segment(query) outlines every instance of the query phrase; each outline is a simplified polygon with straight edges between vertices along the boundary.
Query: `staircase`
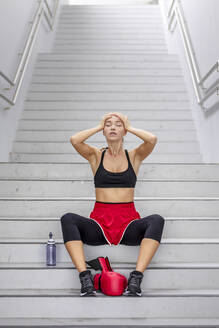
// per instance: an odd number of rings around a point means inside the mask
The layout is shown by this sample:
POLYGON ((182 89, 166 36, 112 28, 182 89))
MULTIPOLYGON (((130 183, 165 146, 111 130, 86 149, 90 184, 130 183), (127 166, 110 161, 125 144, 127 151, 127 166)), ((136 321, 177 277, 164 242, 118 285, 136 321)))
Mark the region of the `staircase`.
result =
MULTIPOLYGON (((0 163, 0 254, 0 326, 82 326, 129 325, 162 326, 197 325, 210 327, 218 324, 219 290, 219 265, 218 261, 219 243, 219 168, 218 164, 204 164, 202 160, 185 83, 178 56, 167 51, 159 5, 129 6, 64 6, 61 9, 53 52, 39 54, 25 103, 25 107, 17 128, 16 137, 8 163, 0 163), (98 293, 96 298, 83 298, 79 296, 80 282, 78 274, 63 244, 60 217, 67 212, 74 212, 88 217, 94 205, 95 195, 93 176, 89 163, 77 153, 70 143, 70 136, 81 130, 96 126, 104 114, 110 111, 116 111, 126 114, 134 127, 145 129, 157 135, 158 141, 154 150, 145 160, 140 169, 135 194, 136 208, 142 217, 157 212, 165 218, 165 226, 160 246, 145 272, 141 287, 143 294, 141 298, 111 297, 98 293), (57 245, 57 266, 46 267, 46 243, 51 230, 57 245)), ((139 247, 107 245, 94 247, 84 244, 86 260, 107 255, 114 270, 128 276, 130 271, 135 269, 139 247)), ((101 131, 85 141, 100 148, 107 144, 101 131)), ((125 138, 124 148, 132 149, 143 141, 128 132, 125 138)), ((91 268, 93 274, 98 273, 91 268)))

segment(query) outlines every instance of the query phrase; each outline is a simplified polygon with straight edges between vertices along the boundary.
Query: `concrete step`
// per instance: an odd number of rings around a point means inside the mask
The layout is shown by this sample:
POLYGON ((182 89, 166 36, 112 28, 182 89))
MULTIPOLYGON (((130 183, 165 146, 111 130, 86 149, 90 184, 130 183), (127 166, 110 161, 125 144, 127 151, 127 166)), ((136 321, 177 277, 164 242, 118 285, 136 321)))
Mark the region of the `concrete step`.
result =
MULTIPOLYGON (((22 131, 17 130, 16 137, 15 141, 44 142, 69 142, 69 136, 77 133, 79 131, 74 130, 56 131, 42 131, 44 130, 30 131, 32 130, 27 131, 21 130, 22 131)), ((195 130, 179 130, 165 131, 153 130, 153 134, 154 132, 160 141, 161 140, 164 142, 185 142, 189 141, 191 142, 195 142, 197 138, 195 130)), ((135 136, 128 134, 125 138, 126 142, 135 140, 137 143, 140 140, 135 136)), ((98 135, 94 135, 89 138, 90 142, 101 142, 102 138, 98 135)), ((29 112, 34 114, 34 113, 38 114, 37 110, 29 112)), ((31 119, 38 118, 33 116, 27 116, 31 119)), ((60 111, 60 120, 62 116, 62 114, 60 111)), ((46 112, 41 112, 42 114, 44 113, 46 117, 46 112)), ((38 115, 35 116, 40 116, 40 110, 38 115)), ((69 115, 65 115, 66 119, 69 115)), ((56 112, 50 112, 54 114, 56 112)), ((71 117, 68 118, 71 119, 71 117)), ((50 118, 53 119, 55 118, 50 118)))
MULTIPOLYGON (((61 108, 63 110, 72 110, 70 111, 79 110, 83 111, 86 110, 92 111, 94 110, 98 111, 100 110, 105 112, 103 113, 107 113, 107 111, 118 111, 122 110, 123 111, 127 109, 128 111, 133 110, 138 111, 142 114, 145 110, 145 108, 156 111, 157 110, 161 110, 165 111, 172 110, 178 111, 179 110, 190 110, 190 105, 189 101, 167 101, 165 102, 160 100, 156 101, 140 101, 136 102, 116 101, 117 102, 110 101, 106 102, 98 101, 99 102, 83 101, 78 102, 72 101, 64 101, 60 102, 54 101, 30 101, 26 100, 24 104, 24 110, 56 110, 61 108)), ((50 79, 55 79, 52 75, 50 79)), ((48 76, 45 80, 49 80, 48 76)), ((84 80, 87 78, 85 76, 84 80)))
MULTIPOLYGON (((125 76, 111 75, 105 76, 97 75, 99 76, 85 75, 59 75, 53 74, 47 75, 43 72, 40 74, 33 74, 32 79, 32 83, 47 83, 52 84, 57 83, 82 84, 98 84, 107 85, 105 84, 130 85, 143 84, 147 87, 148 84, 151 83, 151 85, 164 85, 165 83, 170 84, 170 89, 174 89, 173 85, 177 84, 180 88, 184 84, 182 75, 174 76, 167 76, 163 75, 153 76, 151 74, 148 76, 144 75, 140 76, 135 75, 125 76)), ((133 109, 134 105, 138 110, 142 110, 142 104, 126 102, 125 101, 121 104, 109 104, 105 103, 105 106, 111 106, 111 108, 123 108, 128 110, 133 109)), ((175 110, 182 109, 186 108, 185 104, 187 104, 189 100, 181 100, 180 102, 176 102, 173 104, 170 102, 165 103, 165 110, 169 108, 175 108, 175 110)), ((149 106, 148 108, 152 108, 154 109, 162 107, 162 103, 158 98, 157 102, 146 101, 149 106)), ((88 108, 88 106, 91 103, 85 104, 88 108)), ((94 106, 98 106, 97 102, 94 106)), ((76 105, 79 106, 80 104, 76 105)), ((188 110, 188 104, 187 107, 188 110)))
MULTIPOLYGON (((88 217, 93 208, 93 202, 95 202, 95 195, 91 197, 44 197, 0 197, 0 209, 1 217, 12 217, 16 216, 28 218, 29 216, 34 217, 61 217, 64 213, 71 212, 77 213, 83 216, 88 217)), ((153 213, 158 213, 164 217, 169 216, 179 216, 179 213, 182 217, 209 216, 218 216, 219 206, 219 201, 218 197, 135 197, 135 202, 141 217, 147 216, 153 213)))
MULTIPOLYGON (((49 290, 51 294, 55 290, 79 289, 80 286, 79 273, 77 269, 55 266, 52 268, 43 263, 37 266, 31 264, 23 266, 22 264, 16 263, 15 265, 11 264, 10 266, 0 265, 0 275, 1 279, 0 284, 0 297, 4 295, 12 296, 13 292, 17 294, 28 286, 28 290, 36 289, 43 290, 49 290)), ((173 291, 185 289, 194 291, 200 289, 212 290, 219 289, 219 268, 213 263, 213 267, 210 265, 207 269, 208 263, 205 268, 200 269, 199 265, 195 268, 186 268, 180 267, 176 269, 169 267, 171 268, 148 267, 144 274, 144 278, 141 284, 142 293, 147 293, 148 290, 154 290, 158 289, 162 293, 167 290, 173 291)), ((113 270, 123 275, 128 279, 130 272, 136 268, 133 265, 123 269, 119 265, 116 267, 111 263, 113 270)), ((91 271, 93 276, 98 273, 100 273, 100 270, 96 271, 87 266, 91 271)))
MULTIPOLYGON (((71 60, 67 61, 63 60, 53 60, 49 58, 48 60, 44 59, 45 60, 39 60, 36 62, 35 69, 40 69, 44 68, 49 69, 64 68, 73 69, 77 68, 86 69, 100 69, 98 68, 107 69, 141 69, 149 71, 149 74, 152 69, 166 70, 170 70, 170 73, 180 73, 181 69, 179 62, 173 61, 165 62, 165 61, 158 63, 156 61, 152 62, 147 62, 141 63, 133 62, 135 61, 125 62, 103 61, 96 62, 92 61, 91 62, 83 60, 82 61, 78 60, 71 60)), ((170 86, 168 84, 163 86, 170 89, 170 86)), ((145 91, 146 86, 142 84, 142 89, 143 87, 145 91)), ((186 89, 184 84, 180 87, 186 89)), ((155 87, 152 85, 148 85, 148 87, 155 87)), ((159 88, 159 84, 156 84, 156 87, 159 88)), ((173 91, 171 90, 169 89, 169 91, 173 91)))
POLYGON ((181 317, 194 318, 201 317, 205 319, 210 318, 217 318, 217 311, 219 304, 219 290, 180 290, 172 291, 168 289, 165 291, 149 290, 145 290, 143 297, 136 298, 108 296, 97 292, 97 296, 92 298, 92 303, 90 298, 83 298, 79 296, 79 289, 71 289, 51 290, 47 289, 37 290, 21 290, 17 292, 4 291, 4 297, 0 298, 0 316, 12 318, 20 317, 33 318, 55 318, 59 319, 66 318, 84 318, 86 308, 86 318, 99 319, 104 317, 123 320, 123 318, 130 319, 134 317, 141 318, 156 318, 159 308, 159 316, 165 318, 177 318, 181 317), (19 299, 19 307, 17 304, 19 299))
MULTIPOLYGON (((165 39, 165 35, 162 29, 157 30, 153 29, 141 30, 135 27, 131 29, 127 28, 122 28, 121 30, 117 29, 109 30, 111 29, 98 29, 93 27, 89 28, 84 27, 80 26, 80 27, 77 26, 73 29, 69 30, 65 28, 57 31, 55 38, 72 38, 73 39, 82 37, 83 38, 106 38, 104 39, 113 38, 111 39, 119 38, 123 39, 138 38, 148 40, 155 39, 153 40, 165 39)), ((162 54, 168 56, 173 56, 173 55, 177 56, 177 54, 162 54)), ((47 53, 51 55, 54 53, 47 53)), ((137 52, 136 55, 140 55, 137 52)), ((147 55, 149 54, 144 54, 147 55)))
MULTIPOLYGON (((75 149, 72 145, 70 141, 66 142, 34 142, 24 141, 26 142, 18 141, 13 141, 12 152, 17 153, 36 153, 43 154, 47 153, 48 154, 52 153, 61 154, 71 154, 75 156, 81 156, 75 149)), ((199 143, 196 141, 180 142, 170 142, 168 143, 159 141, 156 145, 156 149, 153 150, 153 154, 157 153, 164 154, 166 153, 166 156, 177 153, 180 154, 199 154, 200 150, 199 147, 199 143)), ((134 142, 125 142, 124 146, 128 149, 133 149, 141 145, 134 142)), ((94 146, 99 148, 108 143, 104 142, 93 142, 94 146)), ((152 156, 152 152, 143 160, 147 160, 149 155, 152 156)), ((91 143, 87 141, 87 145, 91 143)))
MULTIPOLYGON (((128 0, 122 1, 121 0, 114 3, 110 4, 103 1, 99 4, 96 3, 95 6, 87 5, 88 4, 84 5, 85 1, 82 2, 84 3, 79 3, 76 5, 67 5, 61 4, 60 8, 61 12, 73 12, 77 11, 84 12, 91 12, 103 11, 107 12, 111 11, 118 12, 120 9, 122 12, 135 11, 143 11, 141 10, 153 12, 161 10, 160 9, 157 3, 150 3, 148 6, 148 1, 126 1, 128 0), (133 3, 135 2, 136 4, 133 3)), ((91 3, 91 1, 88 2, 91 3)))
POLYGON ((151 326, 159 325, 159 327, 174 327, 183 325, 183 327, 189 327, 197 325, 201 327, 215 327, 219 324, 219 320, 217 317, 205 318, 162 318, 133 318, 129 319, 125 318, 98 318, 96 319, 92 317, 88 318, 58 318, 49 318, 45 317, 37 318, 18 318, 0 318, 0 326, 12 325, 18 327, 28 327, 33 326, 46 327, 50 325, 57 326, 57 321, 61 323, 62 327, 73 327, 77 328, 81 327, 86 328, 94 326, 98 326, 100 328, 106 328, 106 324, 108 328, 119 328, 125 325, 130 328, 134 328, 137 326, 151 326))
POLYGON ((78 25, 80 28, 80 25, 94 26, 103 25, 107 27, 111 26, 112 28, 114 27, 125 26, 129 27, 133 25, 140 26, 143 28, 150 27, 154 27, 162 29, 163 27, 163 21, 161 15, 143 15, 141 16, 137 15, 133 15, 131 18, 130 15, 117 16, 113 14, 105 16, 100 14, 95 16, 91 14, 89 18, 81 16, 82 15, 78 14, 71 18, 59 16, 58 20, 57 29, 62 26, 71 26, 78 25))
MULTIPOLYGON (((95 4, 95 6, 88 5, 84 5, 84 0, 82 4, 73 5, 61 5, 59 10, 63 13, 64 12, 68 13, 73 12, 87 13, 88 12, 102 12, 100 13, 106 12, 104 13, 115 12, 113 13, 120 11, 124 13, 125 12, 153 12, 160 11, 160 6, 159 8, 158 4, 154 4, 146 5, 145 1, 136 1, 135 0, 136 4, 135 6, 132 0, 129 4, 127 0, 125 0, 124 3, 120 3, 123 1, 117 1, 111 5, 107 4, 106 6, 102 0, 100 4, 95 4)), ((88 2, 91 3, 91 1, 88 2)))
MULTIPOLYGON (((97 85, 87 83, 79 84, 75 84, 61 83, 63 84, 53 83, 49 84, 40 82, 42 83, 34 83, 30 84, 28 92, 70 92, 82 92, 86 93, 91 92, 99 93, 100 92, 107 92, 114 93, 118 92, 118 86, 121 93, 135 93, 139 94, 140 93, 147 92, 148 94, 153 93, 172 94, 170 93, 177 94, 183 94, 187 97, 187 90, 184 85, 161 84, 163 83, 157 85, 153 84, 149 85, 137 84, 129 85, 131 84, 125 84, 121 85, 117 84, 95 84, 97 85)), ((147 115, 149 111, 148 110, 143 115, 147 115)), ((170 113, 174 116, 175 111, 170 113)))
MULTIPOLYGON (((129 83, 124 83, 129 85, 132 81, 132 85, 143 82, 147 84, 149 83, 149 77, 153 75, 161 78, 160 83, 156 83, 157 86, 162 85, 166 76, 170 78, 165 82, 172 84, 175 80, 175 82, 179 82, 182 87, 183 79, 182 73, 180 68, 168 68, 167 65, 163 68, 152 67, 142 70, 141 66, 137 67, 132 67, 123 68, 115 65, 115 67, 88 67, 81 65, 81 67, 74 67, 69 65, 65 67, 59 67, 61 66, 54 67, 54 63, 52 67, 35 67, 34 76, 38 75, 39 76, 48 75, 52 76, 59 75, 68 77, 74 74, 77 74, 82 78, 77 81, 79 83, 84 80, 82 79, 85 75, 88 77, 94 75, 99 78, 100 83, 100 77, 105 76, 105 84, 108 83, 125 82, 124 77, 130 77, 129 83), (124 79, 118 80, 118 75, 122 75, 119 77, 124 79), (136 79, 136 75, 139 77, 136 79)), ((157 81, 154 78, 152 85, 157 81)), ((171 93, 171 84, 170 86, 169 93, 171 93)), ((122 93, 120 89, 116 91, 122 93)), ((145 84, 145 93, 147 89, 145 84)), ((56 82, 56 80, 53 81, 56 82)))
MULTIPOLYGON (((92 123, 94 116, 101 120, 106 111, 85 111, 87 110, 80 111, 74 110, 76 111, 58 110, 51 111, 47 110, 23 110, 20 117, 22 120, 29 119, 27 120, 38 119, 62 119, 63 117, 67 119, 82 120, 88 119, 92 123)), ((138 120, 136 121, 145 120, 150 120, 155 119, 162 120, 167 119, 172 120, 170 119, 177 120, 193 120, 192 114, 190 110, 181 110, 175 111, 171 110, 167 111, 160 111, 148 110, 143 112, 123 111, 119 112, 128 116, 129 120, 138 120)), ((136 137, 134 134, 128 133, 126 136, 126 140, 132 140, 136 137)), ((95 139, 97 135, 95 134, 90 137, 91 138, 95 139)), ((157 132, 166 132, 158 129, 157 132)), ((175 132, 179 130, 176 129, 175 132)), ((77 133, 77 130, 74 131, 77 133)))
MULTIPOLYGON (((24 241, 32 238, 34 240, 38 239, 46 240, 49 232, 52 231, 56 239, 61 240, 62 236, 61 225, 60 220, 54 220, 40 219, 34 218, 36 219, 27 218, 23 220, 18 218, 10 218, 0 217, 0 241, 3 241, 6 237, 8 241, 20 239, 24 241)), ((167 239, 183 239, 187 240, 196 239, 207 239, 211 241, 218 238, 219 224, 219 217, 203 217, 201 218, 193 217, 184 218, 176 217, 165 218, 165 228, 162 235, 162 238, 167 239)), ((3 197, 3 198, 7 198, 7 194, 3 197)), ((34 197, 32 192, 30 196, 34 197)), ((45 197, 49 197, 46 194, 45 197)), ((19 195, 20 197, 23 195, 19 195)))
MULTIPOLYGON (((58 39, 60 40, 54 40, 54 47, 61 47, 66 48, 68 47, 75 48, 79 49, 81 47, 82 49, 90 47, 93 48, 102 48, 115 47, 115 49, 126 47, 130 47, 131 45, 132 49, 135 49, 141 47, 140 49, 142 49, 142 47, 147 47, 147 49, 155 48, 155 53, 157 49, 161 49, 161 50, 166 47, 165 42, 164 40, 151 40, 153 41, 145 40, 116 40, 104 40, 106 41, 98 40, 87 40, 89 39, 83 40, 62 40, 58 39)), ((141 67, 141 65, 138 66, 141 67)))
POLYGON ((91 14, 84 15, 82 14, 77 14, 77 13, 69 15, 61 13, 58 19, 59 24, 86 23, 88 24, 93 23, 104 23, 102 24, 109 23, 113 23, 111 24, 118 23, 124 24, 131 23, 137 23, 145 25, 146 24, 151 25, 155 25, 155 23, 160 24, 162 24, 162 17, 159 13, 154 15, 148 14, 127 14, 122 15, 120 14, 107 14, 109 15, 103 14, 104 15, 98 14, 95 15, 91 14))
MULTIPOLYGON (((189 100, 189 95, 184 92, 160 92, 156 93, 150 92, 100 92, 71 92, 66 91, 54 92, 43 91, 41 92, 29 92, 26 98, 27 101, 77 101, 81 102, 84 101, 96 101, 96 102, 105 100, 106 101, 126 101, 130 100, 131 101, 145 101, 156 100, 156 97, 160 101, 169 101, 173 100, 177 101, 184 100, 189 100)), ((45 73, 51 74, 51 72, 47 69, 45 69, 45 73)), ((70 71, 67 73, 70 74, 70 71)))
MULTIPOLYGON (((206 263, 215 263, 219 249, 219 238, 170 238, 166 239, 162 238, 158 249, 150 263, 150 266, 156 263, 160 265, 168 262, 173 267, 175 267, 177 263, 187 262, 195 264, 206 263)), ((0 238, 0 250, 1 252, 0 263, 22 263, 31 264, 41 262, 45 264, 44 268, 54 269, 54 266, 48 267, 46 264, 46 246, 50 230, 45 233, 44 238, 24 238, 0 238)), ((130 264, 134 270, 139 251, 139 246, 113 245, 106 244, 98 246, 91 247, 91 245, 83 244, 85 258, 89 260, 101 256, 108 257, 112 263, 116 262, 120 264, 130 264)), ((68 262, 73 268, 73 264, 69 254, 63 242, 63 239, 57 239, 55 234, 54 236, 56 243, 56 262, 60 264, 68 262)), ((196 270, 198 274, 200 269, 196 270)))
MULTIPOLYGON (((75 45, 79 47, 80 45, 84 46, 88 45, 90 46, 101 47, 109 45, 113 47, 117 48, 121 45, 122 46, 130 45, 133 49, 143 45, 148 47, 155 46, 165 47, 166 45, 165 39, 164 35, 158 35, 157 33, 157 38, 152 37, 154 36, 149 35, 149 37, 144 37, 146 36, 139 33, 137 38, 136 38, 127 32, 126 35, 126 39, 122 36, 118 36, 112 35, 111 37, 103 35, 98 37, 98 34, 96 33, 95 37, 91 38, 89 34, 87 36, 84 32, 84 37, 80 39, 75 37, 74 34, 71 39, 67 34, 67 37, 64 36, 54 39, 54 46, 58 44, 64 44, 62 45, 68 44, 75 45)), ((77 34, 80 36, 80 33, 77 34)))
POLYGON ((77 52, 85 52, 94 51, 103 52, 103 53, 107 51, 109 53, 121 53, 124 51, 132 53, 138 52, 141 53, 166 53, 167 51, 166 45, 163 46, 159 45, 158 46, 154 45, 138 45, 134 46, 129 44, 125 45, 116 45, 114 46, 109 44, 103 45, 81 45, 77 45, 73 44, 75 45, 54 45, 53 50, 53 51, 60 52, 70 52, 68 53, 77 52))
POLYGON ((85 61, 90 63, 94 61, 97 64, 103 61, 106 62, 110 61, 111 62, 122 62, 120 63, 126 62, 145 63, 149 62, 154 63, 154 61, 158 65, 161 63, 179 63, 179 58, 177 54, 141 54, 137 53, 133 54, 128 53, 118 54, 99 53, 77 54, 61 53, 63 54, 53 52, 51 53, 38 53, 36 61, 36 64, 41 61, 46 60, 62 61, 66 62, 71 61, 85 61))
POLYGON ((67 12, 60 11, 59 20, 69 21, 70 20, 75 20, 81 19, 91 21, 89 20, 103 19, 101 20, 109 19, 114 20, 118 19, 119 21, 127 19, 131 19, 136 20, 136 19, 151 20, 151 21, 156 20, 160 20, 161 18, 161 12, 159 11, 148 12, 146 11, 137 11, 133 10, 132 12, 128 11, 116 11, 112 12, 108 11, 104 13, 101 13, 97 11, 89 12, 80 12, 80 14, 77 10, 71 12, 65 11, 67 12))
POLYGON ((74 23, 74 21, 70 22, 72 23, 58 23, 56 29, 57 33, 70 32, 74 31, 74 32, 82 30, 87 30, 89 29, 94 32, 95 31, 99 29, 103 29, 107 31, 110 31, 114 33, 117 31, 124 32, 126 31, 129 35, 129 31, 141 33, 156 33, 162 35, 164 35, 163 29, 163 25, 161 23, 157 25, 157 24, 133 22, 129 23, 128 21, 125 23, 117 22, 100 23, 96 22, 90 23, 86 22, 82 23, 74 23))
MULTIPOLYGON (((92 123, 94 116, 98 119, 101 120, 103 116, 107 112, 103 111, 87 111, 85 110, 81 111, 77 110, 73 111, 67 110, 44 110, 40 109, 33 110, 27 109, 22 112, 20 117, 22 120, 45 119, 59 119, 63 118, 75 120, 88 120, 92 123)), ((173 120, 193 120, 192 113, 189 109, 187 110, 180 110, 176 111, 170 110, 164 111, 160 110, 151 110, 135 112, 131 111, 121 111, 119 112, 128 116, 129 120, 134 120, 138 121, 145 120, 162 120, 166 119, 173 120)), ((132 140, 136 137, 134 134, 128 133, 126 136, 126 140, 128 139, 132 140)), ((96 138, 96 133, 90 137, 91 138, 96 138)), ((179 130, 176 129, 175 132, 179 130)), ((159 129, 156 131, 159 132, 159 129)), ((74 132, 77 133, 77 130, 74 132)))
MULTIPOLYGON (((63 154, 57 153, 53 154, 25 153, 15 153, 9 152, 9 161, 16 162, 29 162, 48 163, 52 162, 61 163, 76 163, 81 162, 81 156, 76 155, 72 154, 63 154)), ((197 163, 199 164, 203 162, 201 154, 181 154, 177 153, 169 154, 157 154, 159 153, 154 154, 152 153, 147 159, 147 163, 197 163)), ((82 159, 82 161, 86 161, 82 159)))
POLYGON ((134 29, 117 31, 105 30, 97 30, 99 29, 94 30, 94 28, 90 29, 80 28, 79 30, 77 27, 73 30, 68 32, 64 32, 57 31, 55 39, 87 39, 92 39, 90 38, 97 39, 127 39, 134 38, 132 39, 154 40, 162 40, 165 38, 165 34, 161 31, 157 32, 156 31, 149 33, 151 32, 145 30, 141 31, 134 29))
MULTIPOLYGON (((18 130, 56 130, 54 129, 61 130, 66 130, 66 129, 70 130, 88 129, 97 126, 99 123, 99 119, 95 119, 95 121, 91 122, 88 120, 67 120, 66 121, 64 117, 62 120, 55 120, 51 121, 50 119, 46 120, 35 119, 31 120, 25 119, 20 119, 17 126, 18 130)), ((164 131, 170 129, 177 130, 175 129, 182 130, 194 130, 194 123, 191 119, 179 120, 160 120, 156 120, 146 121, 141 120, 141 121, 136 120, 132 123, 135 127, 140 129, 144 129, 146 124, 148 130, 159 129, 164 131)), ((103 132, 102 130, 95 134, 100 134, 103 140, 103 132)), ((89 142, 89 138, 85 141, 89 142)))
POLYGON ((112 15, 124 17, 125 16, 130 16, 135 17, 136 15, 143 16, 145 15, 151 17, 151 15, 156 16, 160 16, 161 14, 160 8, 157 4, 156 8, 155 6, 149 7, 144 5, 140 6, 132 5, 133 6, 128 6, 126 0, 126 5, 124 6, 111 6, 109 5, 106 7, 95 5, 95 8, 91 8, 91 6, 86 6, 86 8, 83 8, 77 5, 72 6, 74 7, 69 6, 68 8, 64 8, 60 7, 60 15, 58 16, 72 16, 76 15, 85 16, 112 16, 112 15))
MULTIPOLYGON (((120 67, 93 67, 69 67, 64 68, 60 67, 35 67, 34 74, 37 75, 43 74, 54 75, 58 74, 65 75, 78 74, 81 76, 87 75, 110 76, 118 75, 127 76, 131 77, 136 75, 141 76, 155 75, 160 77, 169 76, 182 76, 182 72, 180 67, 176 68, 172 68, 164 67, 162 70, 158 67, 151 67, 143 70, 142 67, 128 67, 124 68, 120 67)), ((134 85, 134 80, 133 83, 134 85)))
POLYGON ((121 17, 132 16, 130 17, 143 16, 149 17, 153 16, 156 17, 161 15, 160 7, 158 6, 149 8, 149 7, 144 5, 140 6, 134 6, 136 5, 128 6, 112 6, 102 7, 95 5, 95 8, 91 8, 91 6, 90 6, 86 8, 82 8, 76 5, 76 7, 74 4, 73 8, 69 6, 69 8, 60 8, 60 13, 59 17, 63 17, 76 16, 97 16, 117 16, 121 17))
MULTIPOLYGON (((150 275, 150 279, 153 279, 153 275, 150 273, 156 274, 160 274, 160 270, 163 270, 164 275, 167 269, 170 274, 174 275, 176 271, 180 272, 180 269, 184 271, 189 270, 194 273, 198 269, 201 274, 205 274, 205 270, 216 269, 216 273, 219 266, 218 262, 178 262, 180 261, 172 262, 165 262, 163 261, 158 263, 151 261, 143 275, 150 275)), ((0 268, 6 270, 22 270, 28 272, 30 268, 37 273, 36 269, 51 270, 57 270, 57 275, 59 275, 59 272, 64 272, 67 278, 69 277, 68 272, 70 272, 70 279, 74 278, 77 279, 77 270, 74 265, 71 261, 65 262, 56 262, 56 266, 49 266, 44 262, 0 262, 0 268)), ((114 271, 122 270, 126 275, 126 270, 135 270, 135 262, 118 262, 109 260, 112 267, 114 271)), ((96 274, 98 272, 88 265, 87 266, 92 272, 92 274, 96 274)), ((69 282, 64 279, 65 287, 68 287, 69 282)), ((162 280, 157 281, 162 287, 162 280)), ((213 282, 205 280, 207 284, 212 283, 213 282)), ((122 247, 121 245, 117 246, 118 249, 122 247)), ((33 285, 38 282, 32 281, 33 285)), ((23 286, 24 282, 19 281, 23 286)), ((5 274, 2 269, 1 274, 5 274)), ((88 260, 91 260, 90 254, 88 260)), ((198 279, 193 283, 197 282, 198 284, 198 279)), ((52 284, 52 280, 48 283, 52 284)), ((218 279, 217 276, 214 278, 218 279)), ((2 280, 0 283, 2 284, 2 280)))
MULTIPOLYGON (((27 163, 5 162, 0 162, 0 180, 12 180, 17 179, 24 180, 28 179, 33 180, 68 180, 78 180, 82 179, 89 180, 93 179, 89 162, 82 162, 78 163, 27 163)), ((202 163, 197 164, 183 163, 174 163, 170 164, 164 163, 157 163, 151 164, 143 161, 138 174, 138 179, 147 179, 149 182, 151 179, 165 181, 170 180, 183 181, 211 181, 217 183, 219 180, 219 163, 212 164, 202 163)))
POLYGON ((73 16, 119 16, 124 17, 128 16, 135 17, 138 15, 141 16, 145 16, 149 17, 154 16, 159 16, 161 15, 161 11, 159 6, 148 8, 149 7, 144 5, 140 6, 136 6, 134 5, 130 6, 124 5, 126 6, 112 6, 102 7, 95 5, 95 9, 90 6, 86 8, 79 7, 81 6, 74 5, 73 7, 69 6, 69 8, 64 8, 60 7, 60 13, 59 17, 68 16, 66 17, 73 16))
MULTIPOLYGON (((91 25, 88 26, 83 24, 79 25, 78 24, 74 26, 74 27, 66 25, 61 26, 57 26, 56 35, 56 36, 63 35, 65 36, 70 35, 84 35, 88 36, 92 34, 93 35, 99 35, 106 36, 110 34, 111 35, 123 35, 125 34, 130 36, 131 37, 133 33, 136 34, 143 36, 145 35, 158 37, 162 38, 166 37, 165 36, 163 28, 157 27, 148 26, 147 28, 142 28, 140 25, 140 28, 137 24, 131 26, 127 25, 119 26, 115 26, 104 28, 99 29, 101 28, 99 26, 91 25)), ((160 54, 163 55, 168 55, 168 53, 164 53, 166 54, 160 54)), ((148 55, 146 52, 145 54, 141 54, 144 55, 148 55)), ((137 51, 136 54, 138 54, 137 51)))
MULTIPOLYGON (((69 181, 55 179, 46 181, 43 179, 39 181, 33 180, 0 180, 0 198, 4 197, 8 198, 13 197, 61 197, 93 197, 93 178, 91 177, 89 181, 83 178, 77 180, 73 179, 69 181)), ((189 181, 183 180, 179 181, 169 180, 160 181, 162 180, 144 179, 138 179, 135 194, 138 197, 165 197, 169 198, 174 197, 215 197, 219 199, 219 181, 189 181)))
POLYGON ((141 29, 143 33, 148 29, 154 31, 163 31, 163 23, 161 17, 155 18, 151 17, 151 18, 144 17, 126 18, 104 17, 94 17, 89 19, 80 17, 70 19, 59 19, 57 25, 57 31, 63 28, 72 29, 76 26, 80 29, 81 28, 89 28, 90 25, 93 28, 103 27, 107 30, 111 29, 117 29, 121 27, 122 29, 127 28, 131 29, 132 25, 135 29, 141 29))

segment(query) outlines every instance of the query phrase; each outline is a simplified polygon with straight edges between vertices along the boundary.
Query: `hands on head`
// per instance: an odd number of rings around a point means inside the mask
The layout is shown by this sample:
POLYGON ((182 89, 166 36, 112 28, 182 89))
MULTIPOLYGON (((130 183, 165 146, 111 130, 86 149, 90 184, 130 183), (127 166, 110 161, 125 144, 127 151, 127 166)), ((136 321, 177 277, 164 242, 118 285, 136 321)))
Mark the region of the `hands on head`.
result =
POLYGON ((130 123, 129 123, 127 115, 124 115, 118 112, 110 112, 106 114, 102 117, 102 119, 100 123, 101 128, 103 129, 105 124, 106 119, 113 117, 111 116, 115 116, 119 117, 119 118, 122 122, 124 126, 125 130, 126 130, 130 127, 130 123))

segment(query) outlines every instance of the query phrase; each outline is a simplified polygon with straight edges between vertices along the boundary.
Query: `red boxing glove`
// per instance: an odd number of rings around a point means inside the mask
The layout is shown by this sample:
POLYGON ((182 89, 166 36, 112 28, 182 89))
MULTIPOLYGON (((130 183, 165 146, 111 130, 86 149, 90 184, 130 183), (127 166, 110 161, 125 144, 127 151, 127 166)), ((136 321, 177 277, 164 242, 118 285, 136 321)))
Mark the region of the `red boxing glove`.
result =
POLYGON ((110 265, 108 257, 99 257, 95 259, 90 261, 86 261, 86 263, 96 270, 100 270, 102 271, 101 275, 100 273, 95 275, 94 278, 94 289, 99 290, 106 295, 111 296, 118 296, 122 295, 126 287, 128 282, 126 277, 123 275, 119 273, 113 271, 110 265))

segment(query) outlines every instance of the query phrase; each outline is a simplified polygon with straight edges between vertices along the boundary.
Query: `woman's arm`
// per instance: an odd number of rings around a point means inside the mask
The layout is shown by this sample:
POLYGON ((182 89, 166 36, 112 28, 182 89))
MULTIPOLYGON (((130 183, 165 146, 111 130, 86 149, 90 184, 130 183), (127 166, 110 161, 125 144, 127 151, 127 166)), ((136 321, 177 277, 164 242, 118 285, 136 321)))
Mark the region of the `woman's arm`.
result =
POLYGON ((128 119, 127 115, 124 115, 118 112, 114 112, 114 115, 118 116, 123 122, 124 124, 125 130, 134 134, 144 140, 144 142, 138 146, 138 147, 133 150, 134 154, 134 161, 136 161, 139 163, 145 159, 152 151, 154 147, 157 142, 157 136, 156 136, 149 132, 144 130, 132 127, 128 119))
POLYGON ((157 139, 157 136, 148 131, 132 127, 133 126, 129 126, 127 129, 127 131, 132 133, 139 137, 146 142, 149 143, 153 144, 156 143, 157 139))
POLYGON ((98 160, 97 159, 97 153, 99 150, 97 147, 89 145, 83 142, 87 139, 87 138, 100 131, 103 130, 105 122, 106 119, 112 116, 113 115, 110 113, 104 114, 99 124, 93 128, 81 131, 70 137, 70 141, 74 147, 79 153, 81 155, 85 158, 90 162, 98 160))
POLYGON ((157 142, 157 136, 147 131, 129 126, 126 130, 134 134, 144 140, 144 142, 134 149, 134 155, 135 161, 139 162, 140 163, 141 162, 151 153, 155 146, 157 142))
POLYGON ((99 125, 93 128, 81 131, 70 137, 70 140, 73 145, 76 144, 80 143, 84 141, 91 136, 97 132, 98 132, 103 129, 102 128, 101 125, 99 125))
POLYGON ((96 152, 97 154, 98 149, 97 147, 84 143, 84 140, 91 136, 102 129, 103 128, 99 125, 93 128, 81 131, 70 137, 70 141, 78 153, 90 162, 95 161, 96 161, 97 157, 96 152))

